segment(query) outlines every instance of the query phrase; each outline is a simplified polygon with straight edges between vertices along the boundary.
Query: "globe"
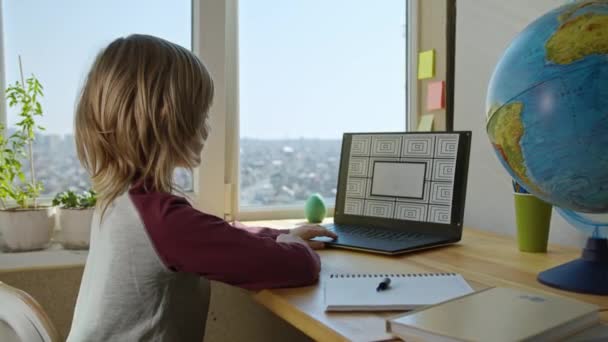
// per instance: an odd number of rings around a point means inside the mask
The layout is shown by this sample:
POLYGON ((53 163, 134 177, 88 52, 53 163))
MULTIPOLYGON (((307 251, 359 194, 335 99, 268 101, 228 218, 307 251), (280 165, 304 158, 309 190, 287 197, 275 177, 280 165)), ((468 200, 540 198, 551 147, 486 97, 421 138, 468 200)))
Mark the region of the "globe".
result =
MULTIPOLYGON (((498 63, 490 82, 486 104, 487 114, 487 133, 500 161, 510 174, 532 194, 560 208, 564 213, 608 213, 608 0, 589 0, 570 3, 551 11, 534 21, 514 39, 498 63)), ((597 222, 599 228, 606 227, 607 222, 597 222)))
POLYGON ((591 236, 597 238, 606 238, 606 227, 608 223, 608 213, 596 214, 581 213, 561 208, 556 208, 559 214, 566 219, 566 221, 591 236))
POLYGON ((492 145, 500 162, 513 178, 532 194, 556 206, 558 212, 570 223, 590 236, 581 258, 539 273, 539 281, 547 285, 578 292, 608 295, 608 170, 608 0, 588 0, 568 3, 543 15, 528 26, 512 41, 499 61, 490 80, 486 104, 487 122, 486 130, 492 145))

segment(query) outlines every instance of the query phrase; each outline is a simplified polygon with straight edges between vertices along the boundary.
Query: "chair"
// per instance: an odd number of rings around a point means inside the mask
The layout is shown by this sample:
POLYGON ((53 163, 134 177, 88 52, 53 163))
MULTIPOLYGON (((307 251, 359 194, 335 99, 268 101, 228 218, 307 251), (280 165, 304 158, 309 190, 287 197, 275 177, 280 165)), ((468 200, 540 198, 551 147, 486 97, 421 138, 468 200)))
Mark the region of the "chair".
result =
POLYGON ((47 315, 39 304, 29 295, 25 292, 12 287, 4 283, 0 282, 0 316, 0 341, 16 341, 39 342, 60 342, 58 333, 47 315))

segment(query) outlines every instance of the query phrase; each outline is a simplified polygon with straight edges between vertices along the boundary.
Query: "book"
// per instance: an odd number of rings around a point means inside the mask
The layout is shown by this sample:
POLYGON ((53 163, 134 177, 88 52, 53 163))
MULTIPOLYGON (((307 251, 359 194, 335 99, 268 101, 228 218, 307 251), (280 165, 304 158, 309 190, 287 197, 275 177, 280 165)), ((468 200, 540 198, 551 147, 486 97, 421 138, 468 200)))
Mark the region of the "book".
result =
POLYGON ((409 274, 332 274, 324 279, 324 290, 326 311, 373 311, 410 310, 437 303, 473 292, 473 290, 461 275, 453 273, 413 273, 409 274), (378 285, 387 278, 391 280, 386 290, 377 291, 378 285))
POLYGON ((582 331, 582 332, 576 334, 568 337, 568 342, 602 342, 608 341, 608 325, 606 324, 600 323, 582 331))
POLYGON ((553 341, 570 336, 599 323, 598 306, 567 298, 526 292, 505 288, 491 288, 421 309, 387 321, 387 331, 408 341, 435 341, 439 342, 470 341, 553 341))

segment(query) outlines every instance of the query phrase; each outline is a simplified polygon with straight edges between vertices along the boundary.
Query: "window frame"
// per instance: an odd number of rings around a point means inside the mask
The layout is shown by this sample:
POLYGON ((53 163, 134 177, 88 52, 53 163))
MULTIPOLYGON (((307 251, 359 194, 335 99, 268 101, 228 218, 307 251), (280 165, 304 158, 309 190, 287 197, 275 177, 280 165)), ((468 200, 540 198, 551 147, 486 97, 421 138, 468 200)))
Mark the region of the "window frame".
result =
POLYGON ((232 78, 228 78, 230 67, 233 63, 230 57, 233 41, 231 34, 233 29, 229 23, 237 18, 232 17, 232 12, 236 13, 236 0, 192 0, 192 21, 193 25, 192 36, 192 51, 203 60, 214 81, 214 100, 209 112, 209 124, 211 128, 209 136, 202 151, 201 164, 194 172, 194 190, 193 198, 198 209, 217 216, 226 218, 226 210, 229 206, 229 195, 226 191, 227 154, 230 138, 226 133, 229 115, 228 111, 234 103, 230 90, 234 85, 232 78))
MULTIPOLYGON (((228 196, 225 209, 226 217, 245 221, 260 220, 292 219, 304 217, 304 205, 290 205, 255 207, 240 207, 240 159, 239 155, 240 131, 238 97, 238 41, 238 5, 230 8, 228 15, 231 19, 227 22, 234 31, 228 44, 237 55, 235 59, 231 60, 228 69, 236 71, 236 74, 231 74, 232 81, 237 87, 230 89, 228 100, 232 103, 233 111, 228 111, 229 123, 226 127, 227 146, 229 147, 225 165, 227 169, 226 178, 228 196)), ((409 75, 414 75, 417 68, 418 32, 418 0, 404 0, 406 5, 406 23, 405 32, 407 36, 406 44, 406 80, 405 93, 406 109, 404 114, 406 117, 404 130, 409 130, 417 125, 417 91, 418 83, 416 77, 407 77, 409 75)), ((328 207, 328 216, 333 216, 335 206, 332 202, 328 207)), ((228 2, 235 3, 239 0, 228 0, 228 2)))
MULTIPOLYGON (((256 207, 240 208, 239 193, 240 162, 239 157, 240 124, 239 119, 238 20, 238 0, 192 0, 192 51, 204 60, 214 80, 215 88, 215 98, 209 114, 211 131, 202 154, 201 166, 193 170, 193 192, 185 193, 200 210, 230 220, 262 220, 304 217, 303 205, 256 207)), ((419 0, 401 0, 406 2, 406 33, 408 37, 406 48, 406 75, 415 75, 417 62, 418 32, 418 12, 419 0)), ((418 83, 416 77, 406 77, 406 130, 416 127, 418 110, 416 101, 418 83)), ((0 68, 0 88, 4 90, 4 59, 3 4, 4 0, 0 0, 0 68)), ((6 122, 6 106, 4 92, 0 91, 0 122, 6 122)), ((39 199, 41 204, 49 204, 51 199, 43 197, 39 199)), ((328 216, 333 215, 333 205, 329 205, 328 216)))
MULTIPOLYGON (((0 0, 0 123, 5 124, 7 121, 7 107, 6 98, 4 90, 6 89, 4 64, 5 56, 4 52, 5 48, 4 43, 5 36, 3 19, 4 15, 3 5, 5 0, 0 0)), ((201 38, 201 29, 197 29, 198 23, 211 21, 206 18, 202 18, 203 11, 196 11, 200 6, 201 1, 191 0, 190 2, 192 19, 191 36, 191 43, 192 51, 201 56, 200 51, 195 50, 195 43, 200 44, 201 38)), ((183 193, 195 203, 200 205, 200 184, 209 182, 207 175, 203 176, 199 171, 199 167, 192 170, 192 190, 183 193)), ((47 196, 38 197, 38 204, 44 206, 50 206, 54 196, 47 196)), ((5 202, 9 206, 16 206, 16 201, 9 200, 5 202)), ((218 25, 214 23, 214 26, 210 29, 215 29, 218 25)), ((4 135, 9 127, 5 127, 4 135)), ((211 212, 215 208, 210 208, 211 212)))
MULTIPOLYGON (((5 123, 7 118, 6 109, 6 104, 5 93, 4 91, 6 87, 5 82, 4 59, 4 34, 3 11, 3 0, 0 0, 0 91, 0 123, 5 123)), ((2 132, 3 134, 6 132, 2 132)))

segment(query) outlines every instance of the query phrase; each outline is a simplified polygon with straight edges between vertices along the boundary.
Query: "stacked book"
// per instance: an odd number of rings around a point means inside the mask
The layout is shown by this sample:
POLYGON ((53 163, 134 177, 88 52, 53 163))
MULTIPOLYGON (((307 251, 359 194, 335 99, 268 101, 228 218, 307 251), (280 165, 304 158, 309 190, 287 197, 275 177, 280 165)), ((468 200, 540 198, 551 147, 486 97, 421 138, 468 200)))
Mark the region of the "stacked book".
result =
POLYGON ((595 305, 561 297, 529 293, 507 288, 491 288, 420 309, 387 321, 387 331, 407 341, 435 341, 439 342, 468 341, 558 341, 567 339, 569 341, 608 341, 605 328, 599 325, 599 308, 595 305), (583 332, 584 335, 574 336, 583 332))

